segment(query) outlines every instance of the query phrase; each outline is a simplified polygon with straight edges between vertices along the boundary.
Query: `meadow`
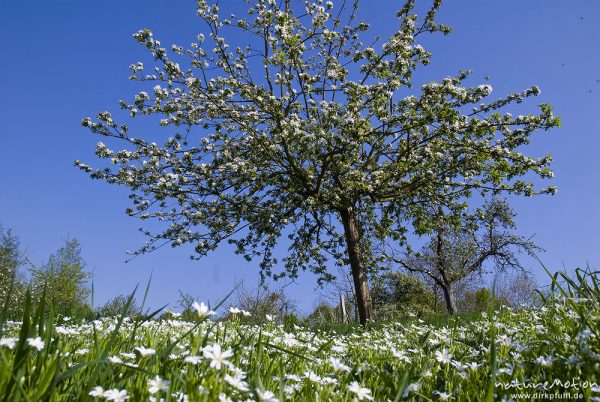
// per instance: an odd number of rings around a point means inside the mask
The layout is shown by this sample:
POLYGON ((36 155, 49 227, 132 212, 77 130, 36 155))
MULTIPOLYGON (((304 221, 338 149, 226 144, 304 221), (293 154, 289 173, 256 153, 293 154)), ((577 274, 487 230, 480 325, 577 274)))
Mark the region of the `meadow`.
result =
POLYGON ((574 279, 562 274, 554 276, 551 293, 536 308, 490 310, 475 319, 448 318, 444 323, 428 322, 416 317, 397 322, 361 327, 340 326, 324 329, 279 324, 273 321, 265 325, 249 325, 242 318, 248 313, 233 307, 215 306, 214 310, 227 312, 228 320, 216 319, 213 310, 203 303, 194 304, 197 319, 192 322, 181 320, 176 313, 153 312, 136 318, 120 317, 77 322, 67 317, 54 317, 50 309, 39 306, 33 312, 27 300, 22 321, 0 320, 0 394, 4 400, 40 401, 92 400, 101 401, 344 401, 355 400, 396 401, 413 400, 426 401, 449 400, 472 401, 491 400, 577 400, 600 401, 600 340, 600 293, 598 273, 578 270, 574 279))

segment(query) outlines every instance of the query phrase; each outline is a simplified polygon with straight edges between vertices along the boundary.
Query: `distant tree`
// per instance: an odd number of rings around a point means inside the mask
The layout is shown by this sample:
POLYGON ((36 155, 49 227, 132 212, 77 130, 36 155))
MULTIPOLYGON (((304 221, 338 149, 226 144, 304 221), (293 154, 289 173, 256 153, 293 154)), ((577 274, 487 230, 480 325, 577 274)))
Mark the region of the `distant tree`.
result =
POLYGON ((102 317, 118 317, 122 316, 127 317, 134 317, 142 313, 134 298, 129 303, 129 296, 123 295, 122 294, 116 296, 109 300, 103 305, 97 309, 98 314, 102 317))
POLYGON ((341 314, 339 310, 339 306, 331 306, 325 302, 321 302, 304 320, 305 323, 311 326, 328 325, 337 323, 341 323, 341 314))
POLYGON ((483 274, 486 263, 491 263, 494 271, 503 272, 509 269, 525 270, 517 258, 520 251, 532 255, 541 249, 531 240, 512 233, 516 226, 514 220, 515 214, 505 201, 494 199, 487 202, 472 215, 445 215, 439 207, 430 217, 429 223, 433 228, 433 232, 427 244, 416 254, 410 248, 400 257, 386 255, 388 259, 397 263, 410 272, 426 275, 439 286, 443 295, 447 311, 452 314, 457 313, 454 284, 472 275, 483 274))
POLYGON ((180 318, 183 320, 191 322, 197 320, 198 316, 197 312, 194 310, 193 305, 198 299, 191 294, 184 292, 180 288, 179 293, 178 305, 181 309, 180 318))
MULTIPOLYGON (((462 310, 463 306, 460 301, 465 300, 466 295, 474 292, 478 289, 485 287, 486 283, 482 274, 478 272, 476 272, 456 282, 452 286, 454 295, 457 302, 457 310, 462 310)), ((436 313, 447 311, 444 295, 444 292, 437 282, 427 275, 420 274, 420 277, 429 289, 434 293, 435 297, 433 309, 436 313)))
POLYGON ((20 249, 20 245, 18 237, 12 233, 11 229, 5 229, 0 224, 0 311, 5 309, 10 317, 18 317, 21 312, 26 285, 20 269, 24 266, 26 259, 23 253, 20 249))
POLYGON ((46 301, 53 304, 57 314, 64 316, 82 317, 91 313, 91 307, 89 303, 90 290, 89 285, 91 274, 85 270, 85 262, 81 254, 81 247, 77 239, 66 241, 64 246, 51 255, 47 263, 39 267, 31 267, 32 283, 36 297, 41 297, 44 288, 46 292, 46 301))
POLYGON ((508 305, 514 308, 518 308, 531 305, 534 301, 538 285, 534 277, 529 272, 523 271, 519 271, 517 272, 508 272, 502 275, 500 275, 496 284, 496 292, 499 298, 505 300, 508 305))
POLYGON ((494 293, 490 288, 484 287, 480 287, 476 289, 464 291, 457 300, 457 306, 459 311, 468 312, 484 312, 491 308, 494 309, 509 305, 509 301, 505 296, 498 293, 496 288, 494 293))
POLYGON ((417 276, 397 271, 385 273, 373 281, 374 284, 372 293, 376 316, 378 320, 387 320, 413 314, 422 315, 422 314, 434 311, 435 301, 435 296, 432 290, 417 276))
POLYGON ((292 314, 296 314, 296 304, 290 299, 286 295, 282 289, 278 290, 271 290, 264 284, 253 290, 248 290, 241 284, 237 286, 235 307, 251 313, 251 316, 243 320, 245 321, 257 324, 268 322, 267 315, 279 323, 283 323, 286 316, 292 314))
POLYGON ((533 132, 560 125, 549 105, 540 105, 540 113, 516 116, 500 113, 504 106, 541 93, 537 86, 484 103, 493 90, 490 84, 463 86, 470 72, 428 83, 409 94, 416 68, 429 63, 431 55, 416 40, 425 33, 449 33, 451 28, 434 21, 442 0, 434 0, 432 8, 419 20, 411 0, 397 12, 398 24, 389 38, 373 40, 367 23, 357 21, 358 0, 337 2, 276 0, 236 1, 198 0, 196 9, 206 31, 187 49, 175 44, 167 51, 147 28, 133 35, 156 61, 156 71, 145 73, 143 62, 131 65, 131 79, 147 83, 131 102, 119 102, 131 117, 152 116, 171 131, 162 141, 160 135, 132 136, 127 125, 118 123, 109 112, 99 113, 95 121, 87 117, 81 123, 95 133, 118 142, 124 148, 113 150, 100 141, 95 154, 111 164, 97 170, 77 160, 75 164, 95 178, 130 187, 133 204, 127 214, 144 219, 153 218, 169 224, 156 232, 146 231, 149 241, 137 253, 149 252, 162 245, 193 244, 198 259, 228 240, 246 259, 259 258, 262 275, 295 277, 307 268, 318 275, 319 281, 332 280, 328 259, 350 266, 361 324, 368 322, 373 314, 367 276, 376 266, 371 243, 373 238, 401 238, 411 217, 418 216, 424 204, 452 205, 475 192, 500 192, 529 195, 555 192, 553 187, 538 190, 521 176, 551 177, 550 155, 534 160, 521 152, 533 132), (289 250, 280 273, 274 249, 281 237, 289 238, 289 250))

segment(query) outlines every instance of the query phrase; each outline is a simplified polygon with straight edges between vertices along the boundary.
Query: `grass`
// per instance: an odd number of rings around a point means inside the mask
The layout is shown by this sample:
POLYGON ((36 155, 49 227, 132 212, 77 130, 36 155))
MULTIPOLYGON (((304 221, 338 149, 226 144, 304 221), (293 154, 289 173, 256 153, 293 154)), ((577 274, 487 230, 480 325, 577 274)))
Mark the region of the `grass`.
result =
POLYGON ((600 400, 599 374, 600 358, 600 291, 598 272, 577 270, 573 279, 561 273, 552 276, 552 296, 543 296, 543 305, 537 309, 521 310, 504 309, 494 312, 454 317, 432 316, 363 329, 351 325, 311 328, 270 323, 262 326, 245 325, 235 318, 230 321, 213 321, 206 317, 190 323, 176 319, 156 319, 158 311, 132 320, 124 317, 102 319, 91 322, 72 322, 55 316, 42 302, 33 310, 30 293, 26 296, 25 313, 19 322, 5 320, 0 312, 0 396, 4 401, 129 400, 201 401, 368 400, 386 401, 419 400, 431 401, 444 400, 526 400, 525 394, 569 395, 584 400, 600 400))

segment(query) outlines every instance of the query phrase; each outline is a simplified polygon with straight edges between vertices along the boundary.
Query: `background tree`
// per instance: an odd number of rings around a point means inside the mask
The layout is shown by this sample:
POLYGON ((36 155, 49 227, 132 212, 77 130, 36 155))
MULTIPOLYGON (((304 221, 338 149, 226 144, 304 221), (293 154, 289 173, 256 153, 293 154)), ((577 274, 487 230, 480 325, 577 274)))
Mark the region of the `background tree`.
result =
POLYGON ((296 305, 293 300, 289 299, 286 295, 283 289, 275 290, 271 290, 264 284, 258 287, 254 290, 247 290, 241 282, 237 287, 236 294, 236 301, 233 306, 252 314, 248 317, 238 317, 243 321, 255 324, 261 324, 270 321, 265 317, 268 315, 275 321, 281 323, 285 322, 287 317, 292 319, 291 315, 296 316, 297 310, 296 305))
POLYGON ((464 291, 457 299, 456 305, 458 310, 462 312, 485 312, 490 308, 497 309, 502 306, 508 306, 508 300, 496 293, 494 294, 488 287, 479 287, 479 288, 464 291))
POLYGON ((514 308, 521 308, 524 306, 528 306, 534 303, 535 293, 539 286, 534 277, 529 272, 523 271, 512 271, 499 276, 496 285, 496 293, 499 298, 506 301, 507 305, 514 308))
POLYGON ((375 310, 375 314, 378 320, 389 320, 413 314, 420 315, 433 312, 435 304, 435 295, 419 277, 398 271, 384 273, 373 281, 373 301, 375 310))
POLYGON ((134 298, 129 302, 130 297, 122 294, 114 297, 109 300, 103 305, 97 309, 98 314, 102 317, 118 317, 122 316, 127 317, 133 317, 137 316, 141 314, 141 308, 137 304, 134 298))
POLYGON ((18 237, 12 233, 11 229, 6 229, 0 225, 0 311, 6 310, 10 317, 20 317, 26 286, 21 270, 26 261, 24 254, 20 249, 20 243, 18 237))
POLYGON ((46 301, 53 304, 57 314, 64 316, 81 317, 88 315, 91 311, 89 300, 90 291, 89 287, 90 273, 85 270, 85 262, 81 254, 81 246, 76 239, 66 241, 64 246, 50 256, 48 262, 40 267, 31 268, 33 294, 40 297, 45 287, 46 293, 46 301))
POLYGON ((312 327, 321 326, 326 326, 334 324, 342 323, 342 319, 339 305, 337 306, 331 306, 322 300, 317 306, 309 315, 304 318, 304 322, 308 325, 312 327))
POLYGON ((414 253, 410 248, 400 257, 387 255, 387 257, 412 273, 419 273, 427 276, 438 285, 442 292, 448 313, 457 313, 454 285, 470 276, 483 274, 486 263, 490 262, 496 272, 503 272, 509 269, 525 270, 518 258, 518 253, 525 252, 531 255, 541 249, 528 239, 511 232, 516 226, 514 220, 515 214, 505 201, 494 199, 487 202, 472 215, 445 215, 440 207, 431 214, 429 222, 435 227, 430 239, 420 252, 414 253))
POLYGON ((372 309, 368 281, 369 270, 376 268, 371 242, 375 238, 401 239, 409 219, 419 215, 425 204, 453 205, 476 191, 520 194, 553 193, 552 187, 536 191, 531 183, 518 179, 528 173, 544 178, 551 177, 549 155, 535 160, 520 152, 534 131, 549 129, 560 124, 548 105, 541 105, 539 115, 514 116, 498 112, 505 106, 541 92, 536 86, 483 104, 492 91, 491 85, 462 86, 470 72, 428 83, 407 97, 416 67, 429 63, 431 54, 415 41, 424 33, 449 33, 451 29, 434 21, 442 1, 436 0, 420 20, 414 11, 415 1, 410 0, 398 11, 398 29, 385 40, 372 40, 367 22, 357 22, 358 1, 325 2, 320 0, 300 2, 268 0, 217 2, 197 1, 197 13, 205 28, 188 50, 176 44, 167 51, 147 28, 133 35, 150 53, 156 62, 155 71, 146 74, 143 63, 133 64, 131 79, 147 83, 131 102, 119 102, 131 117, 153 116, 172 131, 159 146, 154 135, 145 139, 130 135, 128 125, 117 123, 109 111, 98 114, 95 121, 86 117, 82 124, 96 134, 119 141, 124 148, 114 151, 100 141, 96 153, 112 165, 96 170, 78 160, 75 164, 95 178, 130 187, 133 204, 128 215, 168 222, 167 228, 145 232, 150 239, 137 253, 149 252, 167 243, 173 246, 192 243, 199 258, 229 240, 246 259, 259 258, 262 275, 294 277, 307 268, 318 275, 320 282, 332 279, 328 259, 351 267, 361 324, 371 319, 372 309), (289 250, 280 267, 273 250, 282 236, 288 237, 289 250))

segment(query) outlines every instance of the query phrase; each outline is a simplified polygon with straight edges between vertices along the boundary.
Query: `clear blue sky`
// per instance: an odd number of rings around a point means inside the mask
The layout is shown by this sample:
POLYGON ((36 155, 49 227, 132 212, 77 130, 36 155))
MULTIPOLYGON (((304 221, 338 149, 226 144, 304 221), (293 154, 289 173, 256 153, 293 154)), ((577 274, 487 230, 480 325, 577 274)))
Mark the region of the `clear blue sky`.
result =
MULTIPOLYGON (((244 279, 250 288, 258 279, 256 265, 247 263, 225 246, 201 262, 188 261, 189 250, 165 249, 124 264, 126 250, 133 250, 145 240, 136 230, 142 223, 127 217, 124 212, 129 203, 126 190, 93 180, 72 166, 76 159, 95 165, 94 148, 99 138, 80 126, 81 119, 105 110, 118 111, 117 99, 129 99, 140 88, 127 80, 130 64, 146 58, 146 53, 130 36, 141 28, 151 28, 164 45, 190 43, 202 27, 195 15, 194 0, 125 0, 83 1, 0 0, 0 222, 18 235, 31 260, 40 263, 68 237, 80 239, 88 267, 93 270, 97 304, 117 294, 130 291, 138 282, 145 282, 150 274, 154 274, 150 300, 153 306, 176 301, 179 289, 213 302, 230 291, 235 279, 244 279)), ((600 47, 600 1, 517 0, 489 1, 484 0, 447 1, 437 20, 455 27, 452 36, 428 38, 425 44, 433 53, 432 63, 421 76, 426 80, 440 79, 466 68, 474 70, 472 84, 483 83, 483 76, 488 76, 497 96, 538 84, 543 94, 526 105, 524 110, 534 111, 537 103, 549 102, 563 118, 563 127, 536 136, 529 152, 534 155, 553 153, 558 196, 514 200, 520 234, 536 234, 537 242, 549 251, 540 256, 551 270, 589 265, 600 266, 600 179, 600 47)), ((375 31, 390 32, 394 25, 393 11, 403 2, 387 0, 363 0, 361 16, 372 24, 375 31)), ((302 310, 310 310, 318 301, 314 280, 308 273, 286 290, 302 310)), ((531 269, 544 281, 539 265, 531 260, 531 269)))

